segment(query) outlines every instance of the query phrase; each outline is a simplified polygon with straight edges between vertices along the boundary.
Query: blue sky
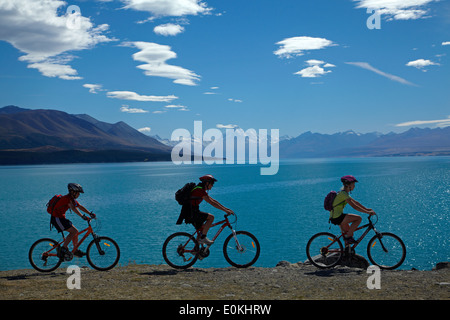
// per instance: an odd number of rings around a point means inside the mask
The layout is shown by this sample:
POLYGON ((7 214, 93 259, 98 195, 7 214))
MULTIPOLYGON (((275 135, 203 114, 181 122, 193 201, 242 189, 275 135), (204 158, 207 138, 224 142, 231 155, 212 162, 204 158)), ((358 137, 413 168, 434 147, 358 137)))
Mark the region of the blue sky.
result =
POLYGON ((272 0, 117 0, 111 1, 1 0, 0 8, 0 106, 13 105, 34 109, 55 109, 75 114, 86 113, 102 121, 113 123, 123 121, 147 134, 169 138, 174 129, 183 128, 193 131, 194 120, 203 120, 203 128, 280 129, 280 135, 296 136, 306 131, 333 133, 352 129, 358 132, 403 132, 414 126, 435 128, 450 125, 450 1, 420 0, 272 0), (380 14, 380 29, 369 29, 366 23, 378 21, 367 8, 377 9, 380 14))

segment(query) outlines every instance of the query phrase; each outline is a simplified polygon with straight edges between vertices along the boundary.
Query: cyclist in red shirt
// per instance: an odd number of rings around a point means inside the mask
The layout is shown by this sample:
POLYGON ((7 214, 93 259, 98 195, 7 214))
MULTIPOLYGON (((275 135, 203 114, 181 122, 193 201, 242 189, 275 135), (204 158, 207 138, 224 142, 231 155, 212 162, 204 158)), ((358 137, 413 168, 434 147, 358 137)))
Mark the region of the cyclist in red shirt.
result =
MULTIPOLYGON (((80 193, 84 193, 82 186, 75 183, 68 183, 68 194, 62 197, 57 202, 54 207, 51 218, 51 224, 60 232, 67 231, 69 233, 59 251, 58 256, 63 257, 68 251, 68 244, 72 241, 75 248, 78 243, 78 230, 73 225, 71 221, 66 218, 65 214, 67 210, 71 210, 85 220, 89 219, 86 215, 82 215, 79 210, 89 214, 91 218, 95 218, 95 214, 87 210, 84 206, 80 205, 76 199, 79 197, 80 193)), ((86 254, 79 249, 72 253, 76 256, 81 257, 86 254)))
POLYGON ((214 184, 217 180, 211 175, 206 175, 199 178, 201 182, 191 191, 191 208, 193 215, 193 221, 192 223, 196 229, 201 228, 201 233, 199 239, 198 238, 199 243, 208 245, 213 243, 213 241, 208 239, 206 236, 214 220, 214 216, 213 215, 199 210, 199 204, 204 200, 208 203, 214 207, 223 211, 229 214, 235 214, 232 210, 225 207, 216 200, 212 198, 208 195, 207 191, 211 190, 214 184))

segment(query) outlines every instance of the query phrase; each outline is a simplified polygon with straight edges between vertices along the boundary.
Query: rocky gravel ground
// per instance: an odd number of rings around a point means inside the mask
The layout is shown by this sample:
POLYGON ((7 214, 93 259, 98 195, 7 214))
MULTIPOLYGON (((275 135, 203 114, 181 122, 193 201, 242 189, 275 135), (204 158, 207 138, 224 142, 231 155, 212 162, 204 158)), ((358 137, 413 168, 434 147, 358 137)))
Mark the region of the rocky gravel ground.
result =
POLYGON ((320 270, 308 264, 302 263, 291 263, 282 261, 274 268, 251 267, 246 269, 228 268, 192 268, 185 270, 176 270, 166 265, 132 265, 117 267, 109 271, 102 272, 87 268, 81 268, 80 289, 68 289, 67 284, 70 275, 63 268, 51 273, 40 273, 34 270, 22 270, 0 271, 0 300, 6 300, 192 300, 309 300, 326 299, 387 300, 450 300, 450 270, 447 262, 441 270, 420 271, 416 270, 405 270, 381 271, 379 284, 381 289, 368 289, 367 283, 372 274, 363 269, 341 266, 325 270, 320 270))

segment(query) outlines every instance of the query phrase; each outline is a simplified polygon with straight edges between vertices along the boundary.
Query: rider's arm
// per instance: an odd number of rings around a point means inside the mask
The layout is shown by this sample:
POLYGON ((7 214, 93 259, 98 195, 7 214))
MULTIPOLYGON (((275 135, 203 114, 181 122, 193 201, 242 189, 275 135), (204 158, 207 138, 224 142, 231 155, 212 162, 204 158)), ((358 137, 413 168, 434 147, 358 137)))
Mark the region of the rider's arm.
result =
POLYGON ((73 203, 69 203, 69 208, 83 219, 86 220, 88 219, 85 215, 81 214, 81 212, 77 209, 79 208, 82 211, 89 214, 91 217, 92 219, 93 213, 89 212, 85 207, 79 204, 78 204, 78 208, 72 204, 73 203))
POLYGON ((82 218, 83 216, 80 212, 77 207, 72 204, 74 203, 69 202, 69 208, 78 215, 82 218))
POLYGON ((90 215, 91 215, 91 212, 86 209, 85 207, 80 204, 78 207, 82 211, 90 215))
POLYGON ((84 206, 80 205, 79 204, 80 209, 86 213, 90 215, 89 216, 93 219, 96 219, 96 214, 94 212, 87 210, 84 206))
POLYGON ((371 209, 367 208, 364 206, 359 202, 351 198, 349 198, 345 200, 352 208, 360 212, 368 214, 374 214, 375 212, 371 209))
POLYGON ((225 212, 229 214, 234 214, 234 212, 232 210, 225 207, 216 200, 212 198, 208 195, 205 195, 203 198, 206 202, 210 204, 214 207, 225 212))

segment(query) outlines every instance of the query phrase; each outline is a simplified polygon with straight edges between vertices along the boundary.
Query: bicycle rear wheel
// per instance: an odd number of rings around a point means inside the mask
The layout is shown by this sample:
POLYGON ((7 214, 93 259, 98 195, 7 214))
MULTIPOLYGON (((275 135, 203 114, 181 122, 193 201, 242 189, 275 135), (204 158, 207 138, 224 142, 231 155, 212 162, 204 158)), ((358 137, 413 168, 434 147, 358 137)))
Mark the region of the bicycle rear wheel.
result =
POLYGON ((233 266, 239 268, 244 268, 248 267, 252 265, 256 262, 259 257, 260 253, 260 245, 256 237, 252 234, 248 232, 244 231, 237 231, 234 236, 233 233, 228 236, 225 241, 223 247, 223 252, 226 260, 233 266))
POLYGON ((62 261, 57 255, 57 248, 58 242, 52 239, 48 238, 42 238, 44 239, 37 240, 31 247, 28 255, 29 261, 33 268, 41 272, 50 272, 55 270, 61 265, 62 261))
POLYGON ((342 244, 338 238, 334 235, 326 232, 322 232, 317 234, 310 238, 307 244, 306 249, 306 253, 309 261, 315 266, 322 269, 329 268, 336 266, 340 261, 344 252, 342 244))
POLYGON ((165 241, 162 249, 163 257, 167 264, 172 267, 178 269, 184 269, 188 268, 194 264, 197 260, 199 255, 199 245, 197 241, 191 234, 183 232, 178 232, 169 236, 165 241))
POLYGON ((90 242, 87 248, 86 254, 87 260, 92 267, 97 270, 102 271, 106 271, 112 269, 118 262, 120 258, 120 251, 119 247, 116 242, 112 239, 108 237, 98 237, 90 242))
POLYGON ((398 268, 404 261, 406 256, 406 248, 403 242, 399 237, 394 234, 390 233, 381 233, 381 237, 379 233, 372 237, 368 244, 367 249, 368 258, 373 264, 378 266, 382 269, 386 269, 390 270, 398 268))

